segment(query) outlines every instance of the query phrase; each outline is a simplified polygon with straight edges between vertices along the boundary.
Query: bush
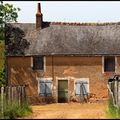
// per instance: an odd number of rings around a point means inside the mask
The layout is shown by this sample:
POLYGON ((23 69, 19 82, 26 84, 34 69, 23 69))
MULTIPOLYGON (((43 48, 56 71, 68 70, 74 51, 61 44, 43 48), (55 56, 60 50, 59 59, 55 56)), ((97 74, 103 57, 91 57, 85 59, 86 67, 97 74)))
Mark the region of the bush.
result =
POLYGON ((120 118, 120 108, 116 108, 113 104, 114 103, 110 100, 108 103, 108 108, 107 113, 108 117, 113 118, 120 118))

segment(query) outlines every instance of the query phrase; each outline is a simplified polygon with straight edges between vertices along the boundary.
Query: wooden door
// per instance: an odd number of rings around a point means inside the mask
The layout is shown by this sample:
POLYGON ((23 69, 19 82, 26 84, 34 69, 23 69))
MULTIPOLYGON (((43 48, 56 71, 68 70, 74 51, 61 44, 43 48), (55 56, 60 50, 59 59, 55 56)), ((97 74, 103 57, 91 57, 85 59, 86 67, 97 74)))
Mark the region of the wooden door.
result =
POLYGON ((68 102, 68 80, 58 80, 58 102, 61 103, 68 102))

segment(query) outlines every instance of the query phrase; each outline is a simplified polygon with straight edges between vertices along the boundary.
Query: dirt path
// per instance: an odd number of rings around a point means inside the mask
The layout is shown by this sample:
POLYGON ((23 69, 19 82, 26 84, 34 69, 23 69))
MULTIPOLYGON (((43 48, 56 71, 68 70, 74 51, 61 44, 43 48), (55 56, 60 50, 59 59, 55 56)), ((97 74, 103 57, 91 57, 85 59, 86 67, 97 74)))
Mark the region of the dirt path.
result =
POLYGON ((27 118, 36 119, 40 118, 41 119, 49 118, 50 119, 60 119, 65 118, 63 119, 67 118, 65 119, 72 118, 90 118, 103 119, 107 118, 106 115, 105 111, 107 110, 107 102, 103 102, 105 103, 91 103, 85 104, 87 103, 82 104, 78 103, 60 103, 54 104, 40 105, 32 106, 33 112, 32 116, 27 117, 27 118))

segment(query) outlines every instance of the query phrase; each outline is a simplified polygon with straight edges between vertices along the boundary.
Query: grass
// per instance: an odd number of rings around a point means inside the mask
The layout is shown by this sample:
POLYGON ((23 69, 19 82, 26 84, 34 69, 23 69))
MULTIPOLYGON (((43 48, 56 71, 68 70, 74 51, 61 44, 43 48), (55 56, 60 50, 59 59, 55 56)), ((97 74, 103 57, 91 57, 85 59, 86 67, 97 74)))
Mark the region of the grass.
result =
POLYGON ((17 107, 19 106, 15 103, 11 106, 11 105, 8 106, 4 113, 4 118, 7 119, 16 119, 18 117, 23 117, 31 115, 32 111, 31 107, 27 104, 23 104, 21 107, 17 107))
POLYGON ((112 101, 109 101, 108 104, 108 111, 107 109, 106 113, 108 117, 113 119, 114 118, 115 119, 120 118, 120 108, 116 108, 113 104, 112 101))
POLYGON ((13 102, 11 106, 11 103, 9 102, 5 108, 5 103, 4 106, 4 111, 2 116, 1 111, 0 109, 0 119, 15 119, 19 117, 23 117, 28 116, 32 114, 32 109, 29 105, 28 103, 23 103, 23 105, 22 106, 18 106, 18 102, 13 102))
POLYGON ((22 107, 17 110, 17 117, 23 117, 31 115, 32 111, 32 109, 28 104, 24 104, 22 107))
MULTIPOLYGON (((24 117, 28 116, 32 114, 32 109, 28 103, 26 102, 22 102, 24 103, 20 106, 19 104, 18 106, 18 101, 16 100, 17 101, 12 101, 12 104, 9 100, 7 104, 5 94, 3 98, 3 104, 2 102, 3 106, 3 113, 2 115, 1 98, 0 101, 0 119, 15 119, 19 117, 24 117)), ((1 97, 1 93, 0 95, 1 97)))

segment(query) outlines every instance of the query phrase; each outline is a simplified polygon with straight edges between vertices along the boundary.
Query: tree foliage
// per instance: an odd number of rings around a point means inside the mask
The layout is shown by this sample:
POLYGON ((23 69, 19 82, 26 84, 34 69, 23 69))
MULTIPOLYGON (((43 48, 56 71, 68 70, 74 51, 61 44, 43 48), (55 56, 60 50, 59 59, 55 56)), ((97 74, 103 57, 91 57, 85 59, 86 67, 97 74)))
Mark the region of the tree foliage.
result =
POLYGON ((24 55, 25 53, 25 49, 28 49, 30 44, 30 42, 29 42, 24 38, 25 36, 25 32, 21 29, 17 27, 10 25, 12 24, 7 24, 6 27, 6 46, 7 46, 6 50, 6 54, 9 55, 14 55, 12 54, 17 55, 24 55))
MULTIPOLYGON (((5 23, 16 22, 17 22, 18 15, 18 11, 20 11, 20 8, 17 8, 15 7, 11 4, 5 3, 4 5, 3 1, 0 1, 0 41, 0 45, 4 46, 5 45, 1 44, 2 42, 3 44, 4 38, 5 29, 4 31, 5 25, 5 23)), ((5 73, 6 69, 4 65, 5 65, 4 62, 1 62, 0 63, 1 63, 0 66, 0 86, 3 85, 5 85, 5 80, 6 78, 5 75, 6 77, 5 73)), ((2 54, 0 54, 0 60, 2 61, 2 59, 6 56, 2 56, 2 54)), ((4 50, 2 50, 2 51, 4 55, 4 50)))
POLYGON ((3 85, 5 85, 5 70, 6 69, 2 68, 0 70, 0 87, 3 85))
POLYGON ((3 4, 3 1, 0 1, 0 40, 4 40, 4 29, 5 23, 12 22, 17 22, 18 15, 18 11, 20 11, 20 8, 17 8, 15 7, 11 4, 5 3, 7 4, 3 4))

